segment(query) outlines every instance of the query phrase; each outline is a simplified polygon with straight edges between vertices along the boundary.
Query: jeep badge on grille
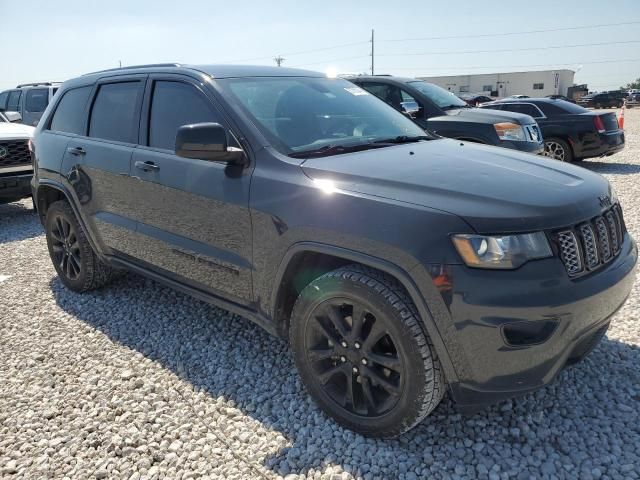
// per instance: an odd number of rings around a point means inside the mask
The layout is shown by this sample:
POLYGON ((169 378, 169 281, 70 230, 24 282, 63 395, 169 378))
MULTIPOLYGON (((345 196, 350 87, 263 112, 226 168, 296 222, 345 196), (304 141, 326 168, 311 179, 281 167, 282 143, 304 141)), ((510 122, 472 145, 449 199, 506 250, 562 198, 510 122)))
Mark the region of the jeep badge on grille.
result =
POLYGON ((607 208, 611 207, 612 203, 610 197, 606 195, 602 195, 598 197, 599 203, 602 208, 607 208))

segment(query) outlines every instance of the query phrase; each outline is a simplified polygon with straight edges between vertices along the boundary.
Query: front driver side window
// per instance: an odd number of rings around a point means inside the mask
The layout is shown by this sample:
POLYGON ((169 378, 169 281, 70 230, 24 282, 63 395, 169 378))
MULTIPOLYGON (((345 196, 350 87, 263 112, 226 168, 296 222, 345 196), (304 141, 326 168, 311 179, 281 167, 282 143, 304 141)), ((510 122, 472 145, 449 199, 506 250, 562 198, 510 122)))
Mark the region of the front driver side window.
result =
POLYGON ((149 117, 149 129, 148 142, 149 146, 173 151, 175 147, 175 140, 178 129, 184 125, 207 122, 222 123, 222 118, 211 103, 209 99, 200 92, 193 86, 182 82, 172 81, 156 81, 154 85, 150 116, 149 117))

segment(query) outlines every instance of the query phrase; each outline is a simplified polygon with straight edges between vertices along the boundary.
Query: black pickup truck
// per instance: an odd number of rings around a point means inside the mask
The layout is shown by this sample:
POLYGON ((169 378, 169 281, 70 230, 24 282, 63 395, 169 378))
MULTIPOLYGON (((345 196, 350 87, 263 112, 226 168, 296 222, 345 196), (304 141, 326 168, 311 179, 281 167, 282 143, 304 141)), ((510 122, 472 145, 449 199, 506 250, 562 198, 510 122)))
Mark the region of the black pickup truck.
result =
POLYGON ((542 137, 537 124, 530 116, 515 113, 494 111, 490 112, 469 106, 466 102, 443 88, 417 79, 388 76, 358 76, 346 78, 371 93, 414 120, 422 128, 441 136, 479 143, 509 148, 531 153, 543 153, 542 137))
POLYGON ((532 98, 517 100, 509 98, 483 105, 482 108, 528 114, 535 118, 539 125, 544 139, 544 154, 557 160, 569 162, 594 157, 609 156, 623 149, 625 144, 624 130, 620 129, 615 112, 592 111, 566 101, 546 98, 532 98))

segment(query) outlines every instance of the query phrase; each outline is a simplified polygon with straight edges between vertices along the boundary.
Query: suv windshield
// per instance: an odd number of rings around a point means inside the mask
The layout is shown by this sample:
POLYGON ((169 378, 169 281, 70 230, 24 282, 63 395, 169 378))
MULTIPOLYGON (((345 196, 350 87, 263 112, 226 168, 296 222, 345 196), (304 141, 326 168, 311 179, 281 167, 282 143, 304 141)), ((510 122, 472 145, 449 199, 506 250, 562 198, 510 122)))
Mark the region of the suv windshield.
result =
POLYGON ((345 153, 354 149, 377 148, 407 141, 418 141, 425 138, 425 132, 403 115, 363 89, 343 79, 296 77, 251 77, 241 78, 219 79, 218 83, 225 91, 237 99, 243 110, 251 117, 255 124, 275 148, 287 155, 299 156, 306 152, 320 152, 326 155, 345 153))
POLYGON ((411 86, 426 96, 439 107, 443 109, 460 108, 464 108, 468 107, 468 104, 459 98, 453 93, 433 84, 422 81, 413 81, 408 82, 411 86))

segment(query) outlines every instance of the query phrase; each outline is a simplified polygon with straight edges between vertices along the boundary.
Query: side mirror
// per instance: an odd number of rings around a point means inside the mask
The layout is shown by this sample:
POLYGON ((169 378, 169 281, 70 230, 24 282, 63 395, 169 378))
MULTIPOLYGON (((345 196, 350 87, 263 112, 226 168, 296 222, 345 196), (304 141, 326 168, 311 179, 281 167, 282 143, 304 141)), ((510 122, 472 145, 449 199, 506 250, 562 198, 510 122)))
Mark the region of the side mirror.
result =
POLYGON ((223 162, 233 165, 237 165, 246 166, 247 160, 245 153, 242 149, 228 146, 227 135, 226 129, 218 123, 200 123, 181 126, 178 130, 175 143, 175 154, 181 157, 204 160, 223 162))
POLYGON ((9 121, 13 123, 22 121, 22 117, 20 113, 15 111, 5 111, 4 114, 9 121))
POLYGON ((420 110, 418 103, 414 101, 407 101, 405 102, 401 102, 400 105, 403 113, 410 118, 416 118, 420 110))

